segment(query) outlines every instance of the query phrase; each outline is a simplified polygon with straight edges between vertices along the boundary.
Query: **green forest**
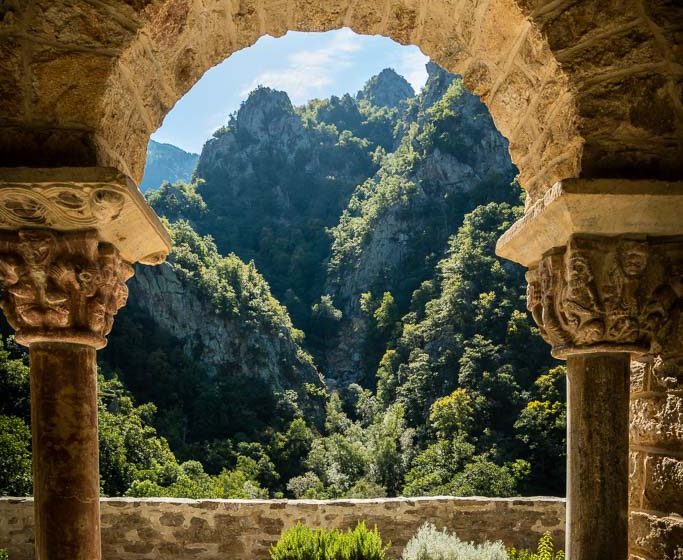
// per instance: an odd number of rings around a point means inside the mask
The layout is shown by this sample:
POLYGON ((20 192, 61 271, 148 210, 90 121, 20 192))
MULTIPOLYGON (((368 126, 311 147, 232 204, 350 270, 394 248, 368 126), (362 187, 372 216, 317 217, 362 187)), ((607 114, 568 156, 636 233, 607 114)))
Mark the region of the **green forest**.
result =
MULTIPOLYGON (((145 195, 173 237, 174 249, 166 265, 137 268, 127 308, 120 311, 106 349, 99 353, 100 491, 107 496, 158 496, 204 498, 322 498, 439 495, 473 496, 563 495, 565 483, 565 371, 552 357, 525 309, 526 287, 523 268, 494 256, 495 241, 522 213, 524 200, 506 145, 483 104, 465 89, 462 80, 429 63, 427 86, 417 95, 405 79, 389 69, 369 80, 361 92, 293 106, 286 93, 259 86, 205 145, 190 181, 165 182, 145 195)), ((0 348, 0 495, 31 494, 30 405, 27 355, 4 326, 0 348)), ((164 176, 164 169, 153 169, 153 176, 164 176)))

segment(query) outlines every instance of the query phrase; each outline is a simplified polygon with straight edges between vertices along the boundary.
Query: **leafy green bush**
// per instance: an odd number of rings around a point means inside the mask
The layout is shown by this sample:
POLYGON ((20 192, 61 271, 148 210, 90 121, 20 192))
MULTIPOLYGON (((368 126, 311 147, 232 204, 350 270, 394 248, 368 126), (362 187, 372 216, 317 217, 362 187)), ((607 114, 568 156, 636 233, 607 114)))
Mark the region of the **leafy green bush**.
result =
POLYGON ((445 531, 438 531, 432 523, 425 523, 408 543, 402 555, 402 560, 508 560, 504 545, 499 541, 492 543, 488 541, 479 545, 473 543, 461 541, 455 534, 450 534, 445 531))
POLYGON ((513 548, 508 551, 509 560, 565 560, 565 553, 561 550, 555 551, 553 540, 550 532, 546 532, 539 540, 539 541, 536 553, 524 550, 517 550, 513 548))
POLYGON ((0 549, 0 560, 9 560, 9 558, 8 553, 6 549, 0 549))
POLYGON ((370 530, 360 521, 354 530, 345 532, 335 529, 330 530, 320 529, 314 530, 304 526, 300 523, 288 530, 283 532, 277 544, 271 548, 271 560, 385 560, 385 555, 388 545, 383 545, 377 529, 370 530))

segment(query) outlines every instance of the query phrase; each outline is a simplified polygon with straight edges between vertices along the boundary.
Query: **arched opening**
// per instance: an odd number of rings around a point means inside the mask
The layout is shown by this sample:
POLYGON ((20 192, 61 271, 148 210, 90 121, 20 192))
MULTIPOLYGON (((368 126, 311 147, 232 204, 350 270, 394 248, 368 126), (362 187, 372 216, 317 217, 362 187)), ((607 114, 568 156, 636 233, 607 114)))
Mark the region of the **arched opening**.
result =
MULTIPOLYGON (((258 475, 252 489, 290 498, 375 498, 403 495, 563 495, 563 376, 549 357, 542 340, 525 325, 522 269, 494 258, 492 241, 521 213, 519 187, 511 186, 517 173, 508 156, 508 145, 478 98, 464 89, 463 80, 430 63, 424 91, 412 92, 409 84, 377 56, 376 76, 363 75, 357 86, 317 100, 257 85, 272 78, 270 66, 254 79, 242 76, 231 85, 242 94, 240 106, 204 144, 192 185, 166 185, 148 197, 157 214, 172 221, 176 248, 168 266, 138 270, 127 310, 121 314, 103 356, 117 365, 127 383, 150 401, 192 378, 192 372, 169 348, 181 345, 194 364, 213 368, 207 383, 213 390, 193 399, 206 406, 186 416, 185 429, 166 432, 178 420, 164 403, 162 427, 178 449, 181 431, 211 475, 245 473, 238 461, 273 463, 277 481, 258 475), (267 304, 267 298, 244 298, 254 287, 269 289, 290 316, 276 325, 283 350, 275 348, 262 313, 250 310, 267 304), (131 333, 144 331, 157 348, 147 363, 130 370, 131 333), (272 413, 272 406, 253 397, 269 394, 262 381, 276 391, 289 390, 287 405, 297 408, 296 417, 272 413), (307 351, 331 390, 324 403, 310 365, 292 359, 291 348, 307 351), (521 452, 525 432, 543 434, 546 444, 541 452, 521 452), (237 254, 221 261, 236 274, 222 277, 214 244, 201 241, 194 231, 212 236, 220 254, 237 254), (528 403, 542 399, 552 421, 540 420, 528 403), (162 349, 162 327, 176 335, 162 349), (296 437, 310 440, 298 442, 305 452, 289 450, 296 437), (212 254, 198 266, 188 256, 212 254), (289 319, 306 337, 294 337, 289 319), (528 424, 516 433, 516 420, 528 424)), ((330 65, 330 55, 362 39, 345 29, 330 38, 305 36, 324 44, 306 48, 309 57, 330 65)), ((176 481, 143 490, 173 494, 176 481)), ((277 53, 286 52, 284 38, 269 42, 277 53)), ((274 66, 291 73, 285 54, 274 66)), ((368 49, 380 50, 386 39, 374 39, 368 49)), ((316 78, 324 77, 323 69, 303 69, 316 78)), ((336 74, 341 60, 337 58, 327 73, 336 74)))
MULTIPOLYGON (((36 218, 35 193, 57 183, 82 196, 60 198, 71 209, 96 208, 104 200, 108 220, 116 217, 119 196, 82 198, 95 187, 126 182, 120 172, 140 180, 147 138, 170 108, 207 68, 266 34, 277 36, 289 30, 331 30, 346 26, 365 34, 378 34, 418 46, 447 69, 458 72, 488 106, 507 139, 530 203, 539 202, 508 238, 556 220, 566 201, 570 219, 559 237, 534 246, 562 250, 535 267, 541 255, 530 256, 529 303, 542 326, 555 326, 548 295, 567 300, 561 261, 605 268, 604 261, 618 259, 621 251, 643 253, 645 247, 602 239, 602 245, 588 245, 588 256, 579 254, 585 247, 571 238, 586 231, 604 238, 653 236, 645 243, 655 258, 679 262, 657 238, 681 235, 677 213, 683 157, 683 108, 680 103, 680 7, 665 2, 645 3, 635 0, 565 2, 437 0, 426 2, 406 0, 333 2, 245 0, 144 0, 132 2, 42 3, 8 2, 0 8, 3 28, 0 118, 0 162, 11 170, 3 169, 1 182, 31 193, 29 211, 17 222, 2 225, 11 232, 2 242, 12 248, 19 242, 17 230, 36 218), (557 180, 582 177, 568 188, 547 189, 557 180), (594 216, 613 224, 613 230, 603 231, 594 216), (630 220, 644 208, 647 220, 630 220)), ((676 465, 678 432, 660 428, 659 417, 675 427, 681 421, 661 413, 675 388, 681 339, 672 327, 644 369, 635 369, 633 474, 636 482, 632 547, 640 556, 673 554, 681 519, 668 514, 680 505, 668 493, 674 476, 664 475, 665 485, 650 476, 676 465)), ((655 296, 665 299, 668 325, 678 325, 680 290, 678 281, 669 277, 655 296)), ((625 462, 613 478, 621 480, 617 508, 599 504, 618 522, 621 546, 625 540, 625 462)), ((590 547, 600 535, 583 519, 574 518, 575 541, 589 551, 575 553, 590 558, 590 547)), ((618 361, 599 363, 605 379, 618 375, 623 383, 629 346, 618 361)), ((165 251, 132 253, 130 259, 156 263, 165 251)), ((561 329, 550 335, 559 351, 574 334, 561 329)), ((115 241, 112 230, 95 221, 100 243, 115 241)), ((583 294, 608 293, 611 279, 599 274, 590 278, 606 284, 583 294)), ((628 405, 627 384, 620 384, 619 408, 623 412, 628 405)), ((619 413, 620 448, 625 450, 625 413, 619 413)), ((600 321, 578 334, 595 338, 600 332, 600 321)), ((606 383, 599 399, 616 403, 606 383)), ((585 373, 591 359, 580 359, 573 366, 585 373)), ((96 477, 90 477, 88 493, 97 495, 96 477)), ((94 237, 76 240, 91 251, 94 237)), ((111 264, 111 246, 100 257, 111 264)), ((49 358, 76 359, 55 351, 49 358)), ((131 195, 130 184, 118 191, 131 195)), ((677 276, 678 265, 671 267, 671 277, 677 276)), ((119 229, 117 243, 126 237, 119 229)), ((89 523, 96 519, 91 507, 89 523)))
POLYGON ((108 81, 99 128, 104 142, 111 154, 119 154, 133 176, 139 178, 142 171, 144 149, 149 135, 160 123, 164 115, 206 70, 232 53, 247 47, 263 35, 280 36, 288 31, 325 31, 347 27, 360 34, 383 35, 403 44, 416 44, 431 59, 450 72, 462 75, 468 88, 478 95, 489 108, 499 130, 509 139, 512 158, 520 169, 521 183, 535 198, 555 181, 579 175, 582 141, 578 133, 575 100, 568 81, 540 33, 513 2, 463 3, 455 7, 446 2, 414 3, 402 2, 297 3, 242 2, 229 4, 215 3, 173 2, 144 11, 149 31, 141 34, 122 53, 108 81))

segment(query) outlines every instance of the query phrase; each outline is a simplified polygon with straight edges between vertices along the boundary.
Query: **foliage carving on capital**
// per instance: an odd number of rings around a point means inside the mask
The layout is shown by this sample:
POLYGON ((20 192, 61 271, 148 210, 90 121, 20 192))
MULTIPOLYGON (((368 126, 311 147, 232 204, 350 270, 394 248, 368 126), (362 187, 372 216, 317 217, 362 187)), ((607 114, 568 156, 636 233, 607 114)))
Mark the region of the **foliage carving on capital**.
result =
POLYGON ((545 339, 553 348, 553 355, 562 358, 573 354, 596 352, 626 352, 639 355, 648 353, 667 325, 676 302, 683 296, 682 281, 683 243, 636 240, 619 238, 573 236, 566 247, 546 254, 537 265, 527 272, 527 306, 545 339))
POLYGON ((111 331, 115 314, 126 303, 128 292, 125 282, 133 275, 133 268, 121 259, 118 251, 113 245, 98 241, 97 231, 91 230, 61 233, 47 230, 26 229, 16 232, 0 232, 0 279, 3 288, 0 300, 0 306, 11 326, 15 329, 18 342, 28 345, 34 342, 73 342, 101 348, 106 344, 106 335, 111 331))

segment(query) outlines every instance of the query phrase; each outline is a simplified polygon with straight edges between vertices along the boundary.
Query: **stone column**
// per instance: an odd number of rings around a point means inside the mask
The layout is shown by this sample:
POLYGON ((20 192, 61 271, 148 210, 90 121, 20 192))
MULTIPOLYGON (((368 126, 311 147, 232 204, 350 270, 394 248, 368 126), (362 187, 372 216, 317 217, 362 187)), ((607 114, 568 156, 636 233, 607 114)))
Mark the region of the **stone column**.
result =
POLYGON ((99 496, 99 473, 96 350, 105 346, 116 313, 126 302, 128 291, 125 283, 133 274, 131 263, 138 261, 154 264, 163 260, 170 247, 164 230, 133 185, 111 170, 0 170, 0 280, 2 284, 0 307, 16 333, 16 341, 29 347, 30 357, 36 559, 41 560, 100 560, 101 554, 99 496))
POLYGON ((565 537, 567 558, 587 558, 623 559, 627 558, 628 526, 628 455, 629 353, 572 356, 567 359, 567 459, 567 532, 565 537))
POLYGON ((647 360, 655 345, 670 328, 683 294, 680 275, 683 270, 683 185, 636 181, 576 180, 557 185, 499 240, 497 253, 529 267, 527 305, 555 357, 568 360, 568 413, 567 556, 572 560, 624 560, 629 554, 628 534, 629 448, 628 430, 629 370, 632 360, 647 360))

